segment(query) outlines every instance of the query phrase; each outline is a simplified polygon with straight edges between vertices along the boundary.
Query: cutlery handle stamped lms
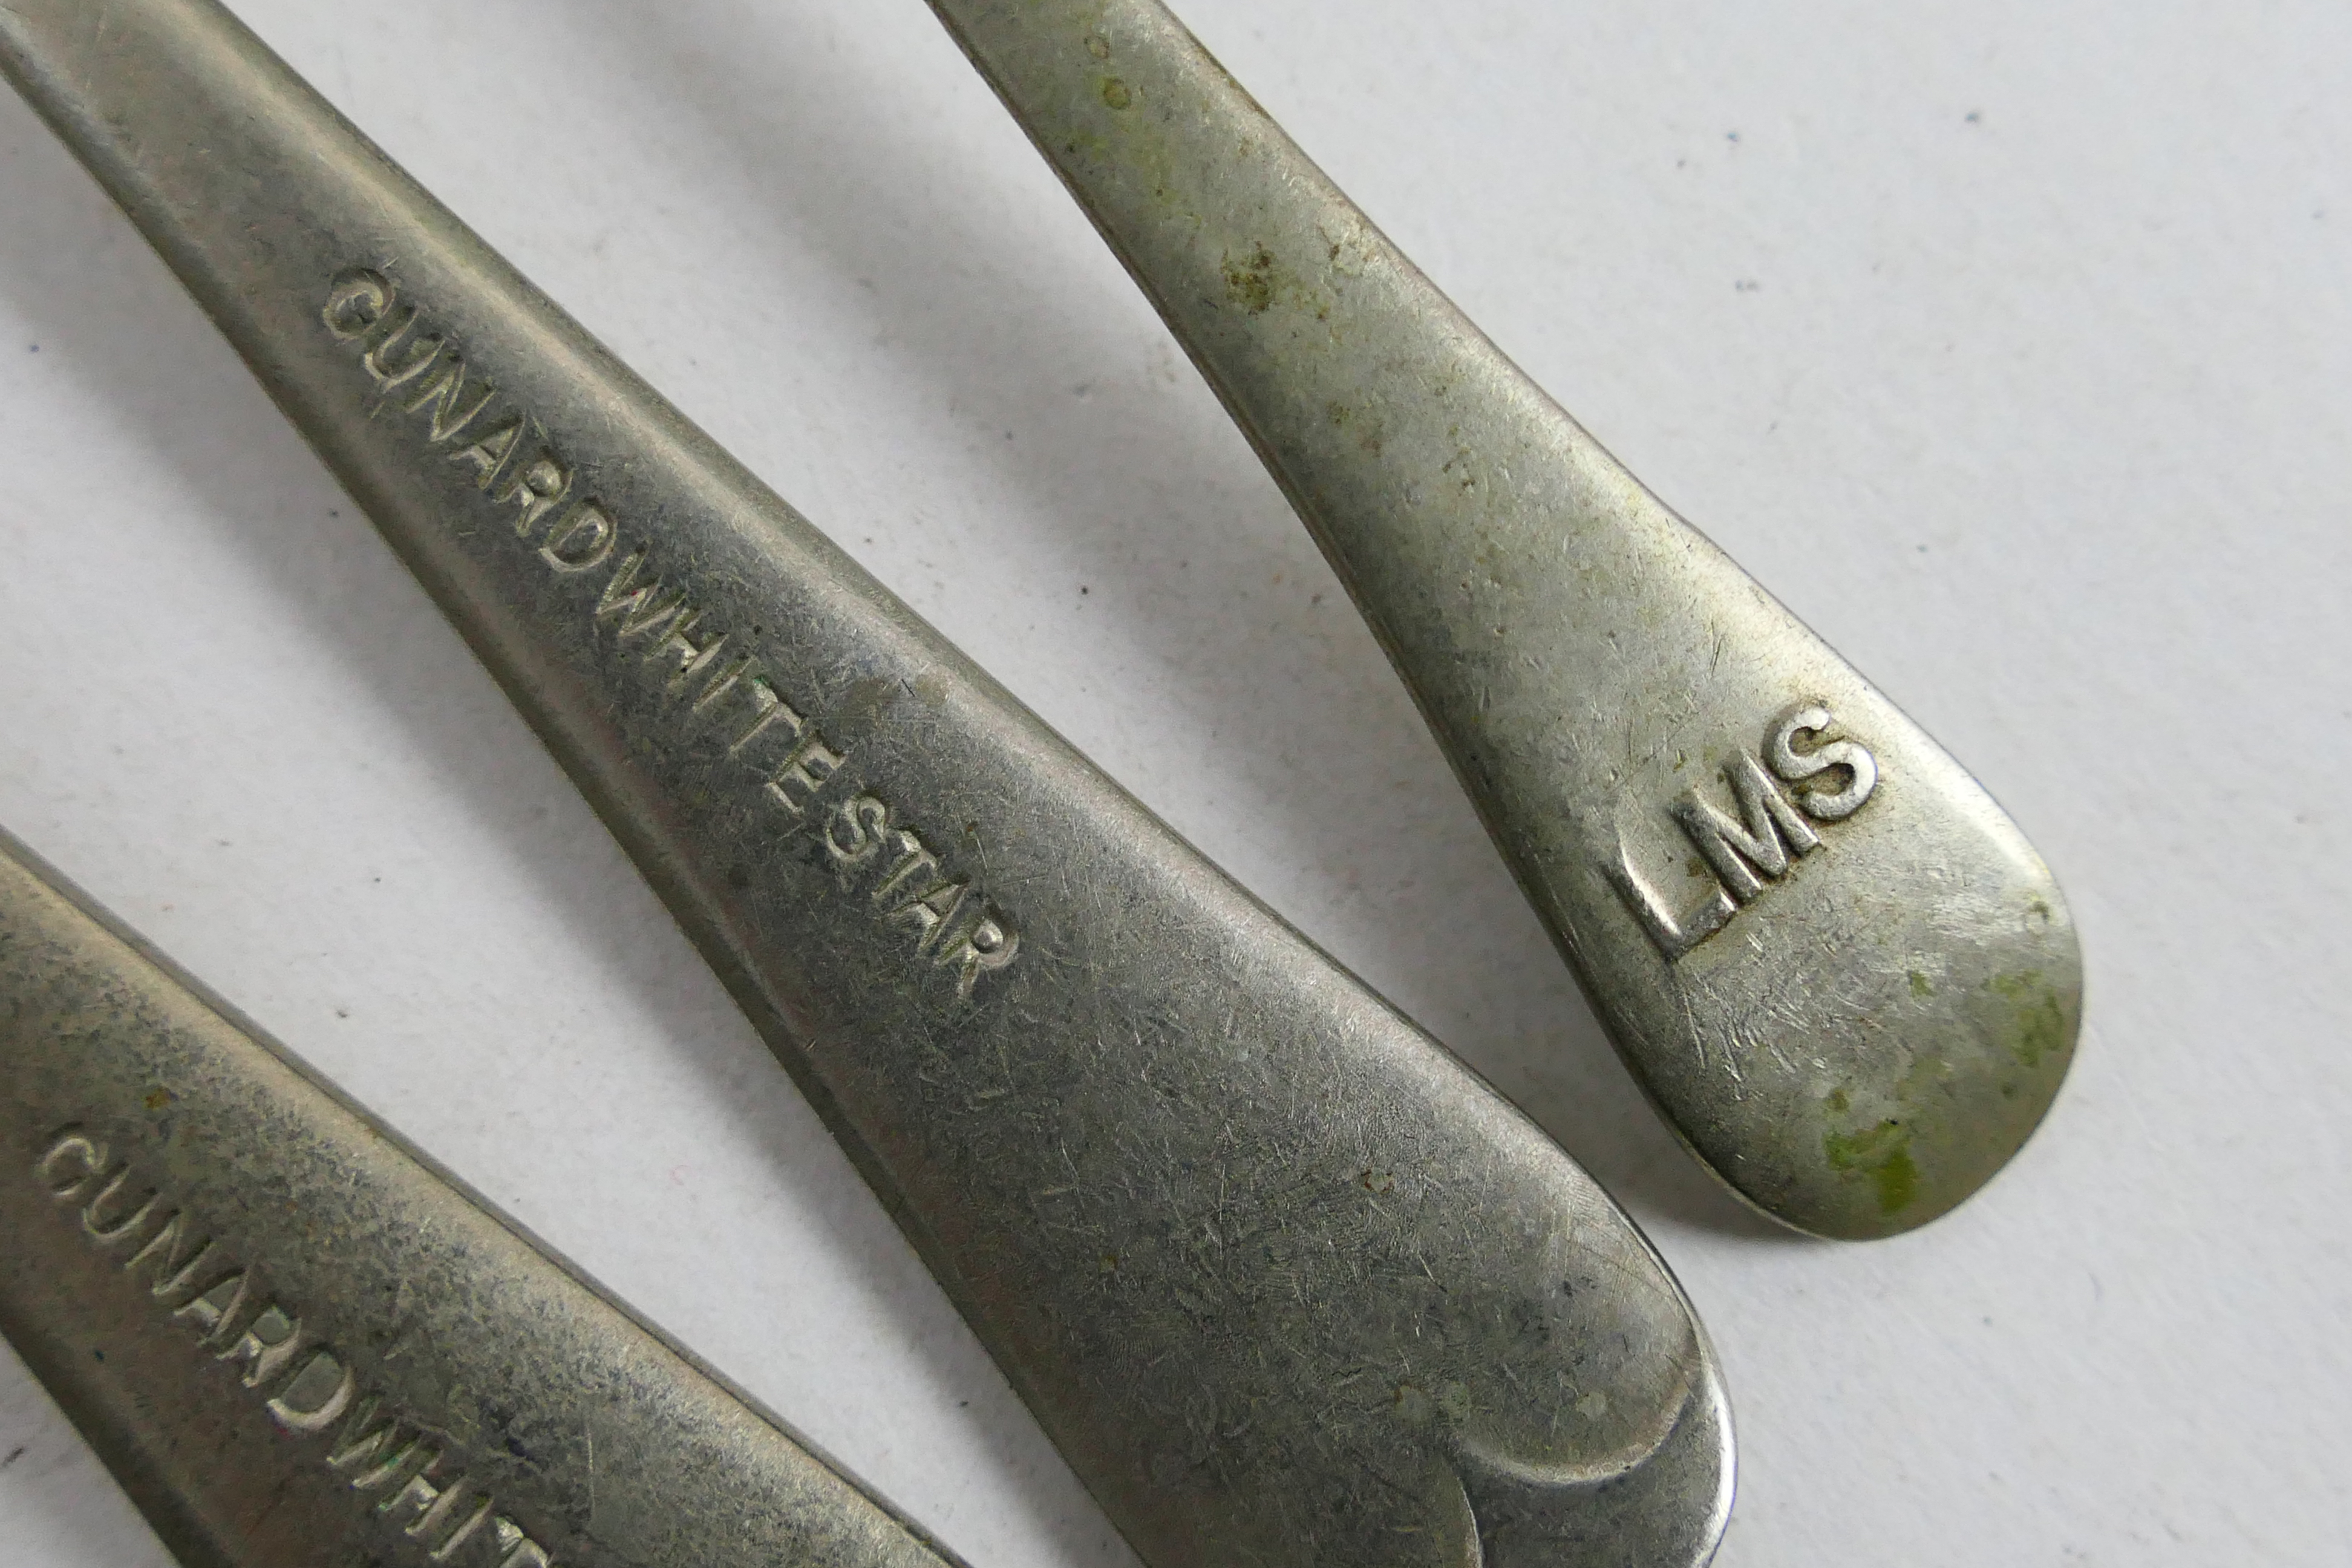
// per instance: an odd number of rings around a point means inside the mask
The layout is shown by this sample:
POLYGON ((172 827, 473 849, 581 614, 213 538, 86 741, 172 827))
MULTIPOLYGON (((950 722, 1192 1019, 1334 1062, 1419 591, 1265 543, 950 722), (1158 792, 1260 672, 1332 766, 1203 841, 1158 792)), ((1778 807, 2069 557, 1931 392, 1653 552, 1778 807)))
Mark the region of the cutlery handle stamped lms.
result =
POLYGON ((1856 1239, 1908 1230, 1950 1210, 2000 1170, 2040 1121, 2064 1076, 2080 1016, 2080 954, 2056 882, 2014 825, 1936 742, 1728 559, 1650 493, 1464 317, 1156 0, 931 0, 931 4, 1092 217, 1241 426, 1365 615, 1630 1068, 1687 1144, 1741 1196, 1792 1226, 1856 1239))

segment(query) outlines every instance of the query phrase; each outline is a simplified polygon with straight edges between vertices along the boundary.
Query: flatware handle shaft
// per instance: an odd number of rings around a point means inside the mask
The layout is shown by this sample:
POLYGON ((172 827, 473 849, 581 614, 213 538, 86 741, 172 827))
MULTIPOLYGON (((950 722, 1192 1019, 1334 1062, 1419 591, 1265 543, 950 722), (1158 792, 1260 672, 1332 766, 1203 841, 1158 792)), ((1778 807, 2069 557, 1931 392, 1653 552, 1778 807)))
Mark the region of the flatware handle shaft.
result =
POLYGON ((1728 1505, 1729 1438, 1713 1363, 1679 1290, 1623 1214, 1523 1116, 1155 821, 561 313, 209 0, 4 0, 0 65, 132 216, 455 623, 659 889, 1118 1526, 1154 1564, 1461 1563, 1484 1539, 1489 1562, 1702 1561, 1728 1505))
POLYGON ((2066 1071, 2080 1016, 2080 960, 2063 898, 2023 836, 1947 753, 1718 550, 1654 497, 1488 341, 1354 205, 1157 0, 931 0, 938 13, 1075 194, 1242 426, 1362 610, 1635 1076, 1689 1145, 1743 1197, 1793 1226, 1849 1238, 1902 1232, 1946 1213, 2000 1170, 2041 1120, 2066 1071))
POLYGON ((189 1568, 293 1568, 359 1562, 478 1568, 698 1568, 716 1563, 810 1563, 833 1568, 953 1568, 948 1557, 696 1364, 107 920, 0 833, 0 1326, 189 1568))

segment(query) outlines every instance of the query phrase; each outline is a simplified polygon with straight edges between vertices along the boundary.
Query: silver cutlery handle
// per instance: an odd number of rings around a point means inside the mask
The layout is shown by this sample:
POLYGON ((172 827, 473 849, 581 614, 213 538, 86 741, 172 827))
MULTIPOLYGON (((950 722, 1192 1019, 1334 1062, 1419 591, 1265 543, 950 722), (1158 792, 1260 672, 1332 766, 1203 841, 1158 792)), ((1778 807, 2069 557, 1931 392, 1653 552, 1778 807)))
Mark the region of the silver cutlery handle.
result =
POLYGON ((1674 1281, 1622 1213, 1526 1118, 1144 812, 561 313, 209 0, 0 3, 0 65, 131 214, 477 650, 677 912, 1116 1524, 1152 1563, 1387 1564, 1704 1561, 1722 1528, 1730 1486, 1729 1432, 1711 1354, 1674 1281))
POLYGON ((189 1568, 290 1568, 332 1562, 473 1568, 692 1568, 718 1563, 808 1563, 831 1568, 952 1568, 952 1561, 727 1386, 299 1067, 68 889, 8 836, 0 833, 0 1326, 189 1568))
POLYGON ((1738 1194, 1789 1225, 1834 1237, 1882 1237, 1933 1220, 1990 1180, 2040 1121, 2065 1073, 2079 1025, 2081 962, 2055 880, 2011 822, 1940 748, 1719 551, 1651 495, 1496 349, 1342 194, 1157 0, 931 0, 939 14, 1073 191, 1244 429, 1372 625, 1501 849, 1643 1088, 1687 1142, 1738 1194))

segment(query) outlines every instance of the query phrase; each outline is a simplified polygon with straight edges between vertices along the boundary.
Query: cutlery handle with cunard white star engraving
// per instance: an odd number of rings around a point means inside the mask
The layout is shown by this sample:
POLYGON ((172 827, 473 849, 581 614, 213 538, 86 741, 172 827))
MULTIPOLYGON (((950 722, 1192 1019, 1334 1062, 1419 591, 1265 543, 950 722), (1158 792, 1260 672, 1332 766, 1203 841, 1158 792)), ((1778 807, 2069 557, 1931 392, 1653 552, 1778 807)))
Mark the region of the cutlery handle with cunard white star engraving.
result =
POLYGON ((1142 810, 556 309, 210 0, 0 0, 0 66, 125 208, 457 626, 658 889, 1116 1524, 1154 1568, 1224 1564, 1694 1563, 1710 1553, 1728 1505, 1730 1439, 1714 1362, 1683 1295, 1624 1214, 1524 1116, 1142 810))

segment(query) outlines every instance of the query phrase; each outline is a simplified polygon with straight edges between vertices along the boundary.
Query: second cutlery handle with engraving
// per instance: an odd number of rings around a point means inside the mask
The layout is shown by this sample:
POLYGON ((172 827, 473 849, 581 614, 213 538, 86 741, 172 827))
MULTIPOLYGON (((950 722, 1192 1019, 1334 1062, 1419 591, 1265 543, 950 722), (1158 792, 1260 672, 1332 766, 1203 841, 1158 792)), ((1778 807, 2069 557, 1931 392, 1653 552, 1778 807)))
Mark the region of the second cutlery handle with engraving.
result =
POLYGON ((617 1305, 446 1179, 92 909, 0 831, 0 1326, 189 1568, 273 1568, 365 1563, 402 1568, 685 1568, 733 1560, 838 1568, 955 1568, 938 1550, 617 1305))

